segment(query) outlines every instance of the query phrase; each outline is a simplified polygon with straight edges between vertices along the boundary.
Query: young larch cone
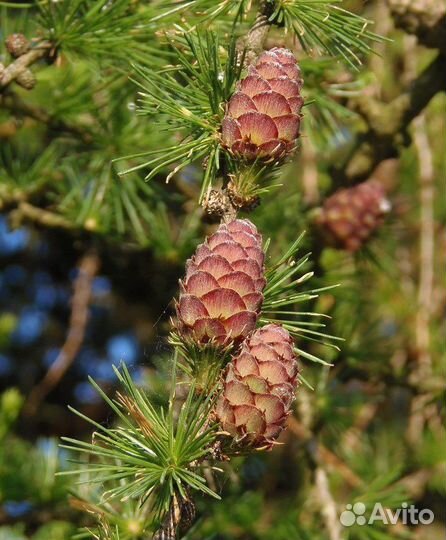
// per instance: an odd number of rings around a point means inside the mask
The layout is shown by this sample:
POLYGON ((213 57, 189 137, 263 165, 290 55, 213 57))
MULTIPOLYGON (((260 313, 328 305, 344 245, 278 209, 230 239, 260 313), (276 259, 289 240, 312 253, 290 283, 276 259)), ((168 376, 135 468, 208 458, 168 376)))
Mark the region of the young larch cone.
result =
POLYGON ((383 186, 378 181, 370 180, 353 187, 339 190, 327 199, 316 217, 316 222, 326 234, 328 242, 336 247, 353 252, 357 251, 381 225, 385 215, 390 209, 390 204, 386 197, 383 186))
POLYGON ((248 160, 263 159, 261 160, 280 159, 292 151, 299 134, 301 116, 300 114, 303 103, 301 93, 302 81, 299 67, 293 54, 285 48, 274 48, 261 54, 254 66, 250 66, 247 76, 239 82, 237 90, 230 99, 222 126, 222 142, 235 156, 248 160))
POLYGON ((280 325, 270 324, 254 331, 244 342, 239 353, 235 356, 227 368, 222 395, 217 403, 216 414, 222 428, 233 436, 237 444, 259 448, 271 448, 280 433, 284 428, 287 417, 290 413, 296 390, 298 371, 297 359, 293 347, 293 341, 289 333, 280 325))
POLYGON ((202 346, 210 342, 222 345, 239 344, 255 327, 263 300, 262 292, 266 283, 264 276, 264 254, 262 248, 262 239, 255 226, 248 220, 235 220, 227 224, 220 225, 217 231, 198 247, 193 257, 186 262, 186 277, 180 284, 180 296, 177 306, 178 330, 182 337, 202 346))

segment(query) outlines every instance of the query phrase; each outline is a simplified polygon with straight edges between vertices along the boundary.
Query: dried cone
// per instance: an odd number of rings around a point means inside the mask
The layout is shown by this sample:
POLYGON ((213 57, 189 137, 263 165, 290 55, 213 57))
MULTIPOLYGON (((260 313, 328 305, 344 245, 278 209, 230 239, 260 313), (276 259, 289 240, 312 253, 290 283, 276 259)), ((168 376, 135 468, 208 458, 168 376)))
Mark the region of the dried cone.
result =
POLYGON ((20 33, 16 33, 8 36, 5 41, 6 47, 9 53, 15 58, 17 58, 29 51, 30 47, 30 43, 24 35, 20 33))
POLYGON ((28 69, 26 69, 20 73, 16 78, 16 82, 25 89, 30 90, 34 88, 36 84, 36 79, 32 71, 28 69))
POLYGON ((294 352, 292 338, 284 328, 278 325, 270 324, 254 332, 243 344, 240 352, 228 366, 225 378, 223 393, 217 405, 216 413, 223 429, 231 434, 238 444, 261 448, 271 448, 275 440, 283 429, 295 397, 298 371, 297 359, 294 352))
POLYGON ((262 239, 255 226, 249 220, 235 220, 227 224, 220 225, 217 231, 198 247, 194 256, 186 263, 186 275, 184 281, 180 283, 180 297, 177 307, 178 329, 183 338, 191 340, 200 345, 212 342, 221 345, 239 344, 255 327, 263 299, 262 292, 266 283, 264 276, 264 254, 262 250, 262 239))
POLYGON ((316 218, 317 223, 327 235, 329 242, 335 246, 352 252, 356 251, 362 246, 381 224, 385 215, 390 209, 390 203, 386 198, 383 186, 378 181, 370 180, 351 188, 341 189, 328 198, 316 218))
POLYGON ((299 132, 303 99, 301 95, 302 80, 301 73, 294 56, 289 50, 282 48, 274 48, 261 54, 254 66, 250 66, 247 77, 240 81, 237 90, 230 99, 222 127, 222 142, 235 156, 249 160, 262 159, 262 160, 279 159, 293 150, 299 132))

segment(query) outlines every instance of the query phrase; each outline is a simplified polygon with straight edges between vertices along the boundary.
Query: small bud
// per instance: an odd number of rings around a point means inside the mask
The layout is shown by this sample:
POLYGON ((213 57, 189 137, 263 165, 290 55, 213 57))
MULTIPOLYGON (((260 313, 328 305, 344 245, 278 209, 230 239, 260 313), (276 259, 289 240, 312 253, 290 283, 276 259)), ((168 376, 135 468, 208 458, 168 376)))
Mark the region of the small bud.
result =
POLYGON ((245 194, 241 192, 237 185, 233 180, 228 183, 227 190, 228 196, 233 206, 238 209, 248 212, 252 211, 260 205, 260 197, 257 195, 245 194))
POLYGON ((14 58, 18 58, 30 50, 30 43, 28 39, 24 35, 20 33, 16 33, 8 36, 5 42, 8 51, 14 58))
POLYGON ((222 217, 228 214, 231 210, 230 201, 223 191, 219 189, 210 189, 205 199, 202 204, 205 215, 210 220, 220 221, 222 217))

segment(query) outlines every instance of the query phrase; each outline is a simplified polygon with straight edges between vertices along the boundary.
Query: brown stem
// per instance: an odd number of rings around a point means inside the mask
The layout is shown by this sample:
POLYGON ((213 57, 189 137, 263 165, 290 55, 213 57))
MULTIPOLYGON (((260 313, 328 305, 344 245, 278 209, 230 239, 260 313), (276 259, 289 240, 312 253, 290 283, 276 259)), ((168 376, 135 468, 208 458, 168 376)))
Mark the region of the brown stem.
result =
POLYGON ((336 470, 351 487, 356 488, 361 487, 363 484, 362 480, 337 456, 316 439, 314 434, 294 417, 290 416, 288 420, 288 428, 290 432, 306 443, 314 462, 322 462, 325 466, 336 470))
POLYGON ((47 395, 61 380, 75 359, 83 342, 84 337, 89 315, 88 310, 91 294, 92 282, 99 268, 99 259, 96 253, 91 252, 83 256, 78 267, 78 275, 75 281, 72 302, 71 315, 69 325, 69 331, 66 340, 59 353, 55 361, 51 366, 42 380, 32 391, 25 406, 25 413, 31 416, 35 414, 40 404, 47 395))
POLYGON ((247 34, 239 39, 237 45, 240 55, 244 54, 244 65, 246 66, 252 63, 253 61, 263 49, 265 41, 271 26, 269 18, 271 7, 271 2, 268 0, 263 0, 260 5, 258 13, 254 22, 247 34))
MULTIPOLYGON (((416 363, 410 377, 410 381, 416 392, 412 399, 410 415, 407 430, 407 436, 409 441, 415 444, 420 440, 424 429, 432 400, 432 393, 423 389, 423 382, 432 375, 432 360, 430 352, 430 325, 433 299, 435 239, 434 224, 434 181, 435 175, 432 152, 428 135, 425 116, 421 114, 414 122, 413 138, 415 151, 418 155, 420 196, 419 245, 419 261, 418 280, 413 279, 415 292, 415 285, 417 280, 417 306, 414 323, 415 327, 416 363)), ((406 39, 406 71, 410 73, 414 72, 416 68, 414 45, 410 40, 406 39)))
POLYGON ((440 49, 444 53, 446 53, 446 3, 436 0, 386 0, 391 12, 396 26, 410 34, 416 35, 420 43, 428 47, 440 49))
POLYGON ((66 230, 74 229, 75 225, 61 216, 52 212, 37 207, 25 201, 21 201, 16 209, 11 212, 11 221, 14 223, 19 223, 25 220, 32 221, 46 227, 68 229, 66 230))
MULTIPOLYGON (((268 0, 263 0, 260 5, 256 19, 247 34, 238 40, 237 47, 239 54, 239 60, 243 55, 243 61, 245 66, 251 64, 263 49, 264 45, 271 23, 268 17, 269 11, 272 3, 268 0)), ((245 208, 243 205, 237 204, 231 194, 231 190, 227 188, 231 181, 230 177, 224 169, 222 173, 223 179, 223 185, 222 189, 211 189, 202 204, 206 215, 212 218, 218 218, 222 222, 229 222, 236 219, 238 213, 241 208, 249 209, 249 205, 245 208)))
POLYGON ((434 170, 432 153, 427 133, 427 128, 424 114, 415 120, 414 133, 414 142, 417 150, 420 167, 419 181, 420 185, 420 236, 419 240, 420 246, 419 281, 418 290, 418 304, 416 320, 416 339, 419 362, 417 377, 421 380, 430 375, 432 361, 430 353, 430 318, 433 301, 434 267, 435 240, 434 231, 434 170))
POLYGON ((38 43, 28 52, 18 58, 4 69, 0 78, 0 91, 5 88, 27 70, 29 66, 30 66, 40 59, 48 55, 52 48, 51 43, 44 41, 38 43))
POLYGON ((304 203, 311 207, 317 205, 320 200, 320 196, 318 180, 317 155, 313 144, 309 138, 302 138, 301 153, 303 163, 302 174, 302 179, 303 197, 304 203))
POLYGON ((357 142, 347 161, 339 168, 333 168, 331 173, 336 185, 347 185, 360 182, 368 178, 379 163, 387 159, 397 157, 402 147, 410 144, 410 139, 407 133, 407 129, 414 118, 418 116, 436 94, 446 90, 446 58, 440 53, 434 60, 412 83, 405 92, 388 104, 383 104, 376 101, 365 95, 356 102, 357 111, 364 117, 368 125, 367 131, 358 136, 357 142))
POLYGON ((3 107, 14 113, 18 113, 38 121, 46 125, 55 131, 70 133, 81 140, 86 144, 90 144, 93 140, 93 134, 89 132, 86 128, 66 123, 63 120, 56 118, 43 109, 25 102, 17 95, 11 92, 3 94, 3 98, 0 94, 0 102, 3 107))
POLYGON ((395 487, 402 487, 405 493, 412 499, 417 500, 421 498, 424 494, 426 490, 426 486, 434 476, 436 472, 434 469, 429 469, 427 468, 418 470, 402 478, 396 483, 395 487))
POLYGON ((247 65, 251 64, 262 50, 270 27, 270 24, 267 17, 263 13, 259 13, 256 18, 254 23, 247 35, 242 38, 238 44, 238 48, 240 49, 240 53, 245 53, 244 64, 247 65))
POLYGON ((323 467, 316 467, 315 474, 315 484, 318 496, 318 501, 321 507, 321 514, 324 519, 327 532, 330 540, 341 540, 341 528, 336 507, 336 503, 330 489, 327 474, 323 467))
POLYGON ((152 536, 152 540, 175 540, 179 537, 178 533, 180 533, 180 538, 188 531, 195 521, 196 513, 195 503, 189 498, 183 498, 178 493, 174 493, 170 506, 169 511, 164 520, 161 526, 152 536))

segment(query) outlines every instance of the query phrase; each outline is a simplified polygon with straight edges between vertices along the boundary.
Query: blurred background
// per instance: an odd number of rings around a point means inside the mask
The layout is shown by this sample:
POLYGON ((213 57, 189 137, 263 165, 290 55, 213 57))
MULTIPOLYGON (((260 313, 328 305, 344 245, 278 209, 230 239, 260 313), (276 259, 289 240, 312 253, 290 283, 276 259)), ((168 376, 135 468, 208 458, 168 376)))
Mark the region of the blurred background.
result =
MULTIPOLYGON (((308 96, 322 95, 326 108, 305 112, 300 153, 283 171, 280 188, 271 191, 249 217, 271 242, 270 257, 278 256, 305 230, 301 253, 311 252, 312 288, 341 284, 298 308, 328 315, 324 332, 344 339, 324 345, 308 340, 299 344, 311 355, 323 358, 332 368, 302 358, 303 375, 313 388, 300 387, 295 413, 281 442, 272 452, 241 458, 229 464, 225 483, 219 485, 224 501, 198 500, 200 518, 187 538, 223 540, 339 539, 383 540, 390 538, 438 539, 445 534, 446 444, 444 425, 445 349, 446 158, 444 70, 437 73, 429 67, 444 56, 443 36, 446 10, 439 2, 370 2, 346 1, 346 7, 376 21, 372 30, 390 39, 372 45, 378 54, 365 57, 362 69, 356 73, 331 60, 309 61, 296 44, 286 41, 301 57, 308 96), (328 234, 316 226, 314 218, 331 194, 373 177, 383 186, 392 209, 355 253, 333 246, 328 234), (393 510, 406 502, 435 512, 433 524, 341 527, 338 517, 347 505, 360 501, 370 510, 376 501, 393 510), (393 128, 400 99, 426 69, 432 95, 422 97, 418 110, 393 128), (360 144, 371 144, 375 157, 361 169, 360 144)), ((136 91, 126 57, 113 48, 82 41, 80 28, 54 56, 32 66, 33 87, 15 82, 0 90, 0 540, 95 538, 87 529, 93 521, 86 504, 98 504, 102 486, 77 484, 77 477, 53 475, 72 466, 69 453, 58 447, 61 436, 91 440, 92 427, 68 410, 68 404, 99 422, 113 422, 111 413, 87 379, 89 375, 111 396, 117 382, 112 366, 125 362, 133 376, 161 404, 167 400, 171 357, 167 340, 177 287, 186 260, 213 225, 206 222, 197 203, 202 171, 200 163, 190 165, 164 184, 165 170, 147 184, 139 172, 119 179, 109 165, 112 159, 161 145, 155 124, 135 114, 136 91)), ((0 62, 6 66, 14 60, 4 41, 15 31, 39 40, 58 19, 41 12, 0 2, 0 62)), ((150 515, 130 502, 107 508, 124 538, 145 538, 141 532, 150 515)), ((132 55, 163 65, 166 57, 152 36, 133 45, 132 55)), ((268 46, 285 43, 281 31, 271 32, 268 46)))

